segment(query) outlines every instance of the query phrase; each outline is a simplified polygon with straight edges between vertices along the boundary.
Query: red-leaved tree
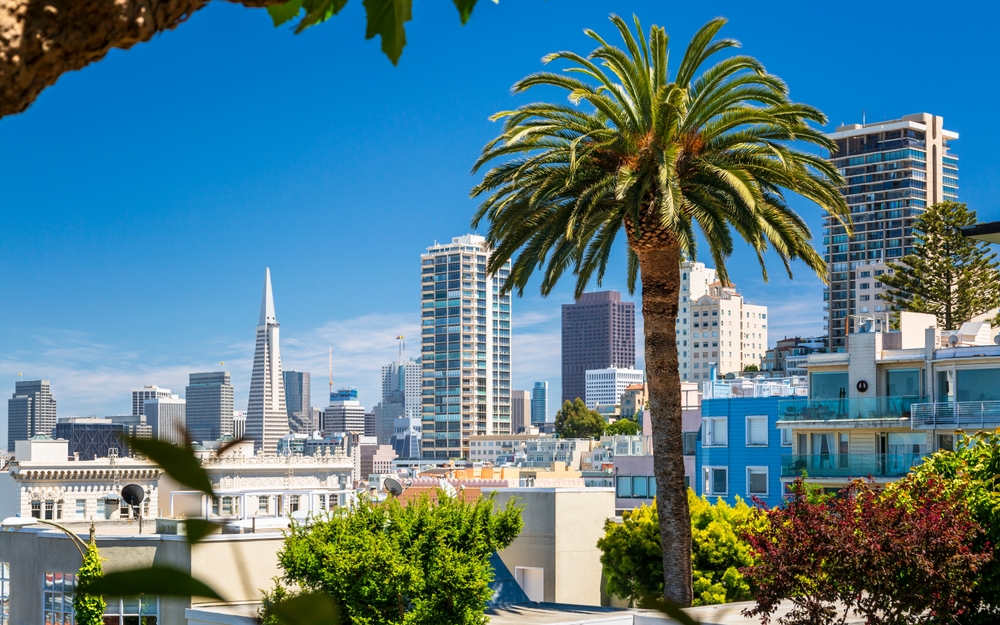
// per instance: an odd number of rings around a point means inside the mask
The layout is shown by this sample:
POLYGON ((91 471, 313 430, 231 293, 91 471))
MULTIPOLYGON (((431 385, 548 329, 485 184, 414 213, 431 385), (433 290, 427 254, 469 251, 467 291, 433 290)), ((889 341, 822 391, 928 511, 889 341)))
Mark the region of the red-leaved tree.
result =
POLYGON ((798 480, 786 505, 768 510, 766 526, 744 535, 754 555, 755 564, 742 570, 755 594, 757 605, 744 611, 745 616, 760 616, 762 623, 768 623, 782 601, 790 600, 795 607, 777 621, 783 625, 843 623, 852 612, 871 625, 946 622, 970 610, 979 568, 991 559, 991 550, 973 547, 974 539, 983 532, 959 497, 931 484, 917 492, 902 490, 878 491, 873 482, 855 481, 844 489, 836 498, 822 502, 808 497, 805 484, 798 480))

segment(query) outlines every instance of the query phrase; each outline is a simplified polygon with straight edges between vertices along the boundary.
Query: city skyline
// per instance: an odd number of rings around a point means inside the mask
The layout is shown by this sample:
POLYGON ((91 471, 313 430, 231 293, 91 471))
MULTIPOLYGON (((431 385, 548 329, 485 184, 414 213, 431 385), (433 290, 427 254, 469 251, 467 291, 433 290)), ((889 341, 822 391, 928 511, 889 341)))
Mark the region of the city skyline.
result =
MULTIPOLYGON (((474 179, 467 173, 479 150, 498 131, 487 116, 526 100, 509 96, 512 82, 542 68, 540 56, 558 49, 590 50, 583 28, 607 25, 607 4, 580 1, 570 13, 559 3, 481 5, 467 27, 456 26, 451 7, 426 7, 409 34, 412 41, 398 68, 377 53, 377 43, 334 32, 355 32, 364 19, 360 6, 349 5, 331 28, 297 37, 271 26, 265 12, 211 4, 180 29, 63 78, 25 113, 0 120, 6 138, 24 149, 0 157, 7 174, 0 282, 8 293, 25 284, 46 284, 45 291, 1 302, 0 387, 9 395, 17 378, 51 380, 63 415, 128 414, 127 392, 147 384, 182 389, 190 372, 217 370, 225 360, 241 411, 249 389, 253 322, 262 264, 282 275, 283 362, 289 367, 325 376, 328 346, 333 345, 335 386, 356 385, 366 406, 378 402, 378 368, 395 354, 395 335, 417 335, 415 271, 411 260, 431 239, 444 240, 467 231, 474 204, 466 198, 474 179), (319 124, 267 125, 275 110, 291 110, 303 99, 332 102, 344 82, 372 85, 355 103, 343 103, 319 124), (440 84, 427 80, 439 58, 460 46, 468 52, 440 84), (522 45, 501 53, 486 45, 516 24, 522 45), (49 180, 53 144, 73 166, 56 185, 49 180), (386 161, 415 163, 389 186, 378 179, 386 161), (400 123, 414 128, 404 142, 387 140, 400 123), (204 151, 203 166, 191 167, 189 147, 196 144, 204 151), (339 238, 332 262, 329 241, 335 231, 359 235, 339 238), (370 126, 367 140, 350 127, 360 119, 370 126), (153 136, 139 130, 154 122, 167 128, 153 136), (154 230, 158 245, 133 233, 154 230), (128 128, 113 138, 100 128, 128 128), (332 60, 347 57, 359 59, 348 67, 332 60)), ((946 91, 903 92, 865 59, 893 55, 892 42, 870 41, 858 32, 844 32, 840 63, 853 65, 851 89, 815 74, 816 63, 833 58, 797 26, 803 15, 791 11, 767 16, 739 3, 665 10, 655 2, 630 6, 647 23, 660 23, 677 42, 686 42, 695 28, 719 13, 731 19, 731 31, 755 57, 794 87, 793 98, 819 107, 829 116, 828 133, 843 123, 892 119, 920 110, 940 115, 961 137, 954 149, 962 158, 962 196, 985 222, 1000 217, 990 198, 1000 165, 991 155, 994 132, 973 103, 987 100, 991 86, 963 78, 980 56, 983 37, 972 35, 953 41, 948 54, 925 58, 926 71, 962 82, 962 98, 946 91), (787 45, 775 46, 766 33, 777 26, 789 33, 787 45)), ((822 284, 799 264, 792 283, 770 262, 772 283, 764 286, 750 250, 738 244, 730 275, 749 299, 769 306, 771 342, 783 336, 822 334, 822 284)), ((535 379, 548 379, 552 398, 561 397, 558 364, 558 307, 573 300, 565 283, 545 302, 534 280, 514 303, 512 388, 529 388, 535 379)), ((996 7, 958 8, 954 19, 965 19, 973 32, 988 22, 996 7)), ((624 253, 615 255, 603 286, 592 290, 624 289, 624 253)), ((820 211, 793 198, 821 247, 820 211)), ((893 19, 891 7, 867 6, 866 15, 874 21, 893 19)), ((325 406, 325 384, 314 384, 313 406, 325 406)), ((637 325, 637 367, 642 367, 640 329, 637 325)), ((698 259, 714 264, 702 248, 698 259)))

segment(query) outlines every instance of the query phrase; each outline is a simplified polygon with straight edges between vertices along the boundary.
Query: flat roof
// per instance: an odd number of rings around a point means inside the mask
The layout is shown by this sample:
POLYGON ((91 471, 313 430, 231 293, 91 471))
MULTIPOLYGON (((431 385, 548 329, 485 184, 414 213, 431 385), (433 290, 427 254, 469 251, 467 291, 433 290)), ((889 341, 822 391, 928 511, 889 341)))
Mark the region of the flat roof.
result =
POLYGON ((961 233, 965 237, 996 244, 1000 244, 1000 220, 993 222, 986 222, 960 228, 961 233))

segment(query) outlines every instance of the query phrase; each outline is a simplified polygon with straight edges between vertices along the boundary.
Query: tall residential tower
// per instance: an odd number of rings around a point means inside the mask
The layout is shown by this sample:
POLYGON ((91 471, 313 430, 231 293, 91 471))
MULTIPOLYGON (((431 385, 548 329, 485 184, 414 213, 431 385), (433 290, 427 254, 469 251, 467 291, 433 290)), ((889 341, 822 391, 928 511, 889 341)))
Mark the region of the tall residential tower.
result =
POLYGON ((584 293, 574 304, 562 304, 562 401, 584 399, 586 394, 586 371, 611 367, 635 368, 635 303, 621 301, 621 293, 616 291, 584 293))
POLYGON ((266 272, 259 322, 256 331, 256 344, 246 419, 246 437, 254 442, 254 450, 269 455, 277 453, 277 440, 289 433, 289 422, 286 405, 280 355, 279 324, 276 320, 269 267, 266 272))
POLYGON ((853 332, 857 317, 886 318, 887 311, 878 277, 888 271, 887 262, 900 261, 913 247, 912 224, 918 215, 935 203, 958 200, 958 158, 949 151, 949 142, 958 139, 959 134, 944 129, 942 117, 919 113, 894 120, 840 126, 828 137, 836 142, 838 150, 829 157, 848 184, 841 189, 849 207, 854 226, 854 236, 849 238, 845 228, 830 216, 824 217, 823 240, 829 272, 829 286, 824 290, 825 314, 832 353, 846 351, 848 333, 853 332))
POLYGON ((422 449, 424 458, 469 458, 469 436, 511 433, 510 384, 511 297, 499 292, 510 271, 509 261, 493 275, 486 275, 490 251, 483 236, 469 234, 453 238, 451 242, 431 245, 421 257, 422 299, 422 449))
POLYGON ((36 380, 15 382, 15 390, 12 397, 8 400, 8 451, 13 452, 15 448, 15 442, 27 440, 38 434, 51 435, 56 425, 56 400, 52 397, 49 380, 36 380))

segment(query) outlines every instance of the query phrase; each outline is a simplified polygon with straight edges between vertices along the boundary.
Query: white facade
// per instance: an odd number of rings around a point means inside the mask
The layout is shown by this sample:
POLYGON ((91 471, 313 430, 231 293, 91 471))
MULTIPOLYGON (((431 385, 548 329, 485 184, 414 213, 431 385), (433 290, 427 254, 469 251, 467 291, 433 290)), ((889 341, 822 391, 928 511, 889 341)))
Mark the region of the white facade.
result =
POLYGON ((691 349, 691 380, 696 381, 710 380, 713 365, 717 376, 741 372, 749 365, 760 367, 767 348, 767 306, 748 304, 734 287, 724 287, 718 281, 710 286, 709 292, 691 304, 690 333, 691 349))
POLYGON ((154 385, 147 385, 142 388, 132 390, 132 415, 144 414, 144 407, 145 401, 150 399, 167 398, 172 397, 170 389, 162 389, 154 385))
POLYGON ((509 262, 494 275, 486 275, 490 251, 484 237, 470 234, 453 238, 451 243, 431 245, 421 257, 422 305, 422 457, 439 459, 469 457, 468 438, 473 435, 508 434, 511 428, 510 386, 511 297, 499 292, 510 271, 509 262))
POLYGON ((174 395, 146 399, 142 411, 134 414, 146 414, 147 422, 151 425, 153 438, 179 445, 185 444, 186 412, 186 401, 174 395))
POLYGON ((329 406, 324 411, 321 427, 321 431, 325 436, 335 432, 350 432, 363 435, 365 431, 365 409, 360 403, 355 389, 342 389, 331 395, 329 406))
POLYGON ((276 319, 271 286, 270 272, 267 268, 259 322, 256 332, 256 344, 246 419, 246 435, 254 444, 255 451, 267 454, 275 454, 278 440, 289 432, 280 355, 279 324, 276 319))
POLYGON ((703 263, 686 260, 681 263, 681 286, 679 296, 679 303, 676 334, 678 355, 678 370, 682 380, 691 380, 693 372, 693 353, 691 332, 692 324, 692 303, 708 293, 709 285, 717 281, 717 274, 715 269, 707 267, 703 263))
POLYGON ((233 438, 238 439, 245 437, 246 433, 246 413, 243 411, 233 411, 233 438))
POLYGON ((587 407, 593 410, 598 406, 617 406, 621 397, 628 385, 644 383, 644 371, 636 369, 621 369, 612 367, 607 369, 591 370, 586 371, 586 396, 585 400, 587 407))

